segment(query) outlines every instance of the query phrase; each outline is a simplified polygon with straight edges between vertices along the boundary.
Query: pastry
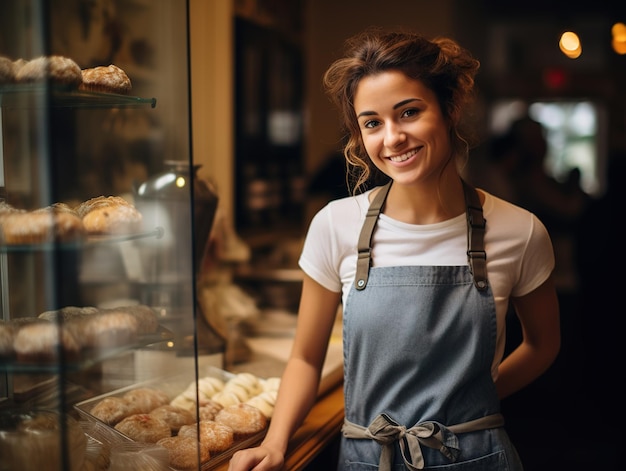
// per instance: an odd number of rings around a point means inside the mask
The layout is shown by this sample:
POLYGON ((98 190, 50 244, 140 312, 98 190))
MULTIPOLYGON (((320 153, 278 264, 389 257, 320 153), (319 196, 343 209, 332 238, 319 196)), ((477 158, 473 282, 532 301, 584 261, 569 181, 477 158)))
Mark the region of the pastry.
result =
POLYGON ((177 434, 181 426, 191 424, 196 422, 196 418, 192 412, 188 410, 168 404, 166 404, 153 409, 150 413, 151 416, 161 419, 168 424, 173 435, 177 434))
POLYGON ((207 445, 211 453, 219 453, 227 450, 234 444, 235 436, 233 429, 227 425, 212 421, 201 420, 197 423, 181 427, 177 436, 186 437, 191 437, 198 440, 198 430, 199 432, 199 441, 207 445))
POLYGON ((107 93, 128 94, 132 88, 131 82, 124 70, 112 64, 108 66, 99 66, 82 70, 82 82, 78 88, 84 90, 107 93))
POLYGON ((170 403, 170 405, 188 410, 190 411, 196 408, 196 401, 190 397, 188 397, 182 394, 177 395, 170 403))
MULTIPOLYGON (((198 400, 199 406, 212 402, 212 396, 223 390, 225 382, 218 378, 209 376, 198 379, 197 388, 198 400)), ((191 385, 187 392, 195 395, 195 389, 191 385)))
POLYGON ((243 401, 240 397, 236 392, 230 391, 221 391, 212 396, 212 400, 216 402, 225 407, 241 403, 243 401))
POLYGON ((198 410, 200 420, 214 420, 217 413, 224 407, 219 403, 215 401, 209 400, 199 407, 198 410))
POLYGON ((80 350, 80 344, 72 334, 65 326, 46 321, 41 321, 24 325, 19 328, 14 339, 13 346, 17 359, 24 362, 49 362, 59 359, 59 352, 63 355, 66 361, 72 361, 78 358, 80 350))
POLYGON ((164 438, 170 437, 171 433, 170 428, 167 423, 159 419, 148 414, 134 414, 125 418, 114 426, 115 429, 132 439, 138 442, 145 443, 155 443, 164 438))
POLYGON ((169 463, 171 467, 182 470, 186 470, 190 469, 196 470, 200 468, 200 464, 209 460, 211 456, 209 448, 207 443, 199 442, 196 437, 191 437, 173 436, 175 437, 164 438, 158 441, 157 444, 167 449, 169 453, 169 463), (198 464, 198 457, 200 461, 198 464))
POLYGON ((12 60, 4 56, 0 56, 0 85, 14 82, 14 66, 12 60))
POLYGON ((138 334, 148 334, 155 333, 159 326, 157 315, 153 309, 145 305, 129 305, 107 310, 108 311, 120 311, 128 313, 137 319, 138 325, 138 334))
POLYGON ((124 234, 136 232, 141 229, 142 217, 140 212, 130 203, 120 197, 114 196, 99 196, 84 202, 75 208, 88 234, 96 235, 107 234, 124 234))
POLYGON ((97 313, 99 312, 97 308, 88 306, 88 307, 67 306, 57 310, 46 311, 39 314, 38 318, 54 322, 61 321, 66 322, 75 321, 97 313))
POLYGON ((75 61, 67 57, 56 55, 50 56, 42 56, 28 61, 17 70, 15 76, 15 80, 20 83, 41 82, 47 80, 55 83, 77 87, 82 83, 82 73, 80 68, 75 61))
POLYGON ((235 391, 242 401, 244 401, 253 396, 262 392, 262 386, 258 377, 250 373, 244 373, 239 373, 227 382, 224 388, 225 391, 235 391))
POLYGON ((30 244, 38 244, 48 242, 69 242, 83 239, 86 234, 84 226, 78 215, 72 212, 60 211, 51 207, 30 211, 17 211, 6 214, 2 217, 2 235, 4 243, 9 245, 30 244))
POLYGON ((113 426, 129 415, 131 415, 131 410, 127 401, 119 397, 113 396, 104 398, 100 401, 90 410, 90 414, 108 425, 113 426))
POLYGON ((261 379, 260 381, 262 388, 263 391, 276 391, 279 389, 281 378, 279 377, 269 377, 271 378, 261 379))
POLYGON ((5 358, 9 357, 13 355, 14 327, 12 325, 0 320, 0 358, 5 358))
POLYGON ((215 421, 228 426, 233 429, 236 438, 243 438, 259 432, 263 430, 267 427, 268 421, 267 417, 258 409, 250 404, 242 403, 224 407, 216 416, 215 421))
POLYGON ((208 376, 210 377, 204 377, 190 383, 184 391, 172 400, 171 404, 191 410, 196 407, 196 401, 198 401, 198 406, 213 403, 212 396, 224 389, 224 381, 218 378, 208 376))
POLYGON ((265 391, 249 399, 246 403, 255 407, 261 411, 265 417, 269 419, 272 417, 277 397, 277 393, 276 389, 271 391, 265 391))
POLYGON ((143 413, 147 414, 158 407, 169 403, 169 398, 167 394, 160 390, 149 388, 138 388, 126 392, 122 397, 129 405, 133 413, 143 413))
POLYGON ((76 321, 71 324, 73 331, 79 333, 79 337, 84 346, 88 348, 109 348, 119 346, 131 345, 137 341, 139 327, 137 319, 129 313, 113 310, 112 311, 100 312, 76 321))

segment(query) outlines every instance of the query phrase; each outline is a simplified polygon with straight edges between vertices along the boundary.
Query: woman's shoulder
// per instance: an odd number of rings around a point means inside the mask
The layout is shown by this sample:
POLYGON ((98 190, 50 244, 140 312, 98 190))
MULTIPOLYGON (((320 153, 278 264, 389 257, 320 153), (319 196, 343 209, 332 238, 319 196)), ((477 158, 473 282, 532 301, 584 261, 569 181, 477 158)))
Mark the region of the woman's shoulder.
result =
POLYGON ((348 220, 361 219, 367 211, 369 204, 369 195, 371 191, 370 189, 369 191, 358 195, 345 197, 329 201, 316 215, 317 218, 321 217, 330 218, 334 220, 338 219, 341 220, 343 219, 348 220))
POLYGON ((542 243, 549 242, 549 235, 544 224, 534 213, 523 207, 516 204, 495 196, 487 192, 480 190, 484 195, 483 211, 487 224, 487 237, 491 236, 495 239, 505 239, 511 241, 518 240, 521 244, 534 243, 542 243))
POLYGON ((530 211, 517 204, 501 198, 481 189, 478 190, 484 195, 483 210, 485 214, 485 218, 490 214, 495 214, 499 217, 503 217, 512 218, 520 222, 525 221, 529 218, 536 217, 530 211))

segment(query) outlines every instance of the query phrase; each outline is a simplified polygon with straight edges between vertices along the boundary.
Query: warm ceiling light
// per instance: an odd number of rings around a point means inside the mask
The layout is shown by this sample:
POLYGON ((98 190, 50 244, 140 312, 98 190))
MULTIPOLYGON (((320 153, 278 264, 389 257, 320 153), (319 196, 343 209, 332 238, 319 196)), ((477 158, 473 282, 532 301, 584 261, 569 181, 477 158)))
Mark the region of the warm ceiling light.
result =
POLYGON ((615 23, 612 27, 612 33, 613 39, 617 40, 618 42, 622 42, 626 41, 626 24, 622 23, 615 23))
POLYGON ((578 58, 582 54, 582 49, 580 41, 578 36, 573 32, 569 31, 563 33, 561 37, 559 42, 559 46, 562 52, 568 57, 572 59, 578 58))
POLYGON ((626 54, 626 24, 622 23, 615 23, 612 28, 612 47, 614 51, 618 54, 622 55, 626 54))
POLYGON ((614 51, 618 54, 622 55, 626 54, 626 40, 624 41, 618 41, 614 38, 612 41, 612 47, 614 51))

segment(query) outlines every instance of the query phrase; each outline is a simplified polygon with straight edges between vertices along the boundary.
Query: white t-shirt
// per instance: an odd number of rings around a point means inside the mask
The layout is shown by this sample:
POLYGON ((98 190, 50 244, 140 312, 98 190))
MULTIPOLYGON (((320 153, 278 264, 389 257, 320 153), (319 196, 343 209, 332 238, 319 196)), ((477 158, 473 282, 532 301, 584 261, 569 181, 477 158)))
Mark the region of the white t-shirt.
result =
MULTIPOLYGON (((548 278, 554 267, 555 262, 551 240, 545 227, 535 215, 526 210, 496 197, 480 189, 485 196, 483 213, 486 220, 485 245, 487 256, 487 274, 495 300, 497 319, 497 343, 492 372, 494 379, 505 348, 505 328, 509 297, 518 297, 529 293, 538 287, 548 278)), ((317 213, 310 224, 299 263, 305 273, 330 291, 342 293, 342 300, 345 301, 355 279, 358 240, 368 207, 370 191, 359 195, 332 201, 317 213)), ((467 265, 467 225, 465 212, 451 219, 439 223, 424 225, 407 224, 390 218, 384 214, 380 215, 372 240, 372 267, 436 265, 460 266, 467 265)))

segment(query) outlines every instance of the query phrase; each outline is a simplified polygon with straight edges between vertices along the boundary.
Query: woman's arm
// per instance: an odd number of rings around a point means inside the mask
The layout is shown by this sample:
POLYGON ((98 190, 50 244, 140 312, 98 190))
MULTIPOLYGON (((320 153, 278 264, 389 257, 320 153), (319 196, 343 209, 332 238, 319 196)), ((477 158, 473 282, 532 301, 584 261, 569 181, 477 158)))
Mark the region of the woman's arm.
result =
POLYGON ((328 344, 342 294, 333 292, 326 289, 305 274, 299 310, 297 328, 293 348, 282 377, 276 404, 268 432, 260 446, 236 452, 230 462, 229 471, 268 471, 281 469, 289 440, 304 420, 316 400, 322 368, 325 360, 328 344))
POLYGON ((496 385, 499 397, 503 399, 531 383, 547 370, 554 361, 560 349, 561 341, 558 297, 551 277, 531 293, 511 300, 521 324, 523 338, 519 346, 500 363, 496 385))

